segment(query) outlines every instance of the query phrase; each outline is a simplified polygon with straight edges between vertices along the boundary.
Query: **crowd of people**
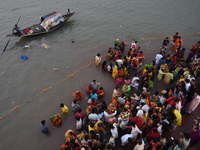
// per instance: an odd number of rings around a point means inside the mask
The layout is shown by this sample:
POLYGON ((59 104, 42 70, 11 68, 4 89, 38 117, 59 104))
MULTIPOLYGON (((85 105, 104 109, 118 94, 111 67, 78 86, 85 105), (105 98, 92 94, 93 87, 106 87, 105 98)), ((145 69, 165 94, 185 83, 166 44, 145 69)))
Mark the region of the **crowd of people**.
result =
MULTIPOLYGON (((151 64, 143 64, 145 56, 137 45, 137 41, 133 42, 126 55, 125 53, 126 44, 122 41, 116 40, 114 46, 110 47, 106 56, 106 60, 102 62, 100 53, 95 58, 95 65, 101 65, 102 70, 111 74, 116 83, 112 96, 112 100, 109 104, 100 98, 105 97, 105 91, 102 85, 95 80, 86 87, 86 92, 89 96, 87 109, 83 112, 78 102, 82 99, 82 95, 80 91, 76 91, 73 95, 74 100, 71 106, 74 113, 74 118, 76 121, 76 132, 70 129, 65 134, 66 141, 61 147, 62 150, 82 150, 87 149, 91 150, 104 149, 109 150, 116 149, 116 141, 120 141, 121 146, 125 148, 137 150, 185 150, 188 146, 192 146, 198 143, 200 139, 200 135, 198 117, 194 121, 194 126, 191 133, 180 133, 181 138, 179 140, 172 137, 167 139, 167 133, 174 130, 182 125, 182 115, 186 113, 190 114, 196 109, 200 102, 200 94, 199 87, 196 87, 195 82, 199 75, 200 71, 200 41, 194 44, 186 60, 184 58, 185 51, 181 37, 176 33, 173 38, 173 42, 175 53, 172 57, 168 53, 167 48, 169 41, 167 36, 162 43, 162 47, 151 64), (171 84, 173 86, 152 93, 151 89, 155 80, 160 81, 167 85, 171 84), (107 61, 112 62, 107 66, 107 61)), ((52 119, 54 126, 57 126, 62 123, 61 117, 58 113, 52 119)), ((49 131, 45 124, 45 119, 40 123, 43 133, 48 133, 49 131)), ((69 112, 68 107, 61 103, 60 105, 64 115, 69 112)))

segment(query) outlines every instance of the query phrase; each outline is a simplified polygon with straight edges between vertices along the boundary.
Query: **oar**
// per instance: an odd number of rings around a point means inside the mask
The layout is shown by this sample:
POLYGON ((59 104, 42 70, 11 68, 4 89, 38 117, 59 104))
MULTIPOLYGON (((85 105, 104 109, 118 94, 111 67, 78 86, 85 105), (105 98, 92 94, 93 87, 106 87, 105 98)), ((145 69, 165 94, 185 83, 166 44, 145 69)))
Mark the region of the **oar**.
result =
MULTIPOLYGON (((3 51, 1 55, 4 53, 9 43, 12 36, 11 35, 3 51)), ((21 16, 20 16, 16 24, 18 24, 19 20, 20 20, 21 16)))

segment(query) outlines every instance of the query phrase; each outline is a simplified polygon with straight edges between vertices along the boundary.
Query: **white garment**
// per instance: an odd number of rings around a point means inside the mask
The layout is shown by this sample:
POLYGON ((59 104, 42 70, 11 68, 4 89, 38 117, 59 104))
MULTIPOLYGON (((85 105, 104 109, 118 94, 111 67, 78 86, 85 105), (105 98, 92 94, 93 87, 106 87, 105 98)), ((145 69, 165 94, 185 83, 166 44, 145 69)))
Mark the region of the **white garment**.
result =
POLYGON ((132 44, 131 42, 131 49, 133 46, 134 45, 136 49, 136 45, 137 46, 135 42, 133 42, 132 44))
POLYGON ((139 84, 140 83, 138 83, 132 84, 132 87, 136 89, 134 90, 138 90, 139 84))
POLYGON ((109 114, 105 111, 104 110, 105 121, 107 121, 107 118, 113 116, 115 116, 117 113, 116 109, 115 112, 111 114, 109 114))
POLYGON ((133 150, 144 150, 144 141, 142 139, 142 144, 141 145, 137 144, 134 148, 133 150))
POLYGON ((128 143, 128 138, 133 138, 133 135, 131 134, 126 134, 122 136, 121 139, 121 145, 123 146, 128 143))
POLYGON ((111 129, 110 133, 111 132, 113 134, 115 134, 115 138, 118 138, 118 130, 116 126, 114 125, 113 124, 114 129, 111 129))
POLYGON ((160 101, 163 105, 164 103, 164 102, 166 98, 165 98, 161 96, 160 99, 160 101))
POLYGON ((99 118, 97 114, 95 112, 94 114, 90 114, 88 117, 88 120, 89 118, 92 123, 97 123, 95 122, 99 121, 99 118))
POLYGON ((155 57, 156 61, 156 65, 159 64, 159 60, 163 57, 161 54, 157 54, 155 57))
POLYGON ((160 134, 161 136, 163 131, 162 129, 162 125, 160 125, 157 129, 160 134))
POLYGON ((119 104, 120 105, 124 105, 125 103, 125 99, 121 97, 118 97, 117 101, 119 104))
POLYGON ((133 137, 133 143, 137 138, 139 132, 141 135, 142 131, 140 130, 139 129, 136 124, 135 127, 132 127, 131 133, 133 137))
POLYGON ((122 130, 126 130, 125 126, 127 126, 129 122, 129 120, 128 118, 125 122, 124 120, 119 124, 121 125, 119 125, 122 130))
POLYGON ((142 102, 143 103, 145 104, 146 102, 146 98, 142 99, 141 97, 140 103, 140 107, 142 102))
POLYGON ((118 63, 118 64, 119 67, 120 69, 123 64, 123 60, 122 59, 119 59, 115 61, 118 63))
POLYGON ((139 77, 133 77, 133 78, 131 82, 132 85, 134 85, 136 80, 139 80, 139 77))
POLYGON ((149 108, 149 106, 148 105, 144 105, 141 109, 146 113, 148 112, 149 108))
POLYGON ((187 90, 188 92, 191 85, 190 83, 185 83, 186 92, 187 90))
POLYGON ((77 128, 82 128, 82 119, 80 117, 80 120, 76 122, 76 128, 79 129, 77 128))
POLYGON ((193 76, 191 79, 190 75, 190 73, 187 78, 191 81, 189 82, 191 82, 193 78, 195 82, 195 78, 193 76))
MULTIPOLYGON (((107 66, 107 71, 110 72, 111 72, 111 66, 107 66)), ((112 67, 112 69, 113 69, 113 68, 112 67)))
POLYGON ((140 116, 140 117, 144 118, 144 117, 143 113, 144 115, 143 110, 140 109, 140 111, 139 109, 136 115, 136 116, 140 116))

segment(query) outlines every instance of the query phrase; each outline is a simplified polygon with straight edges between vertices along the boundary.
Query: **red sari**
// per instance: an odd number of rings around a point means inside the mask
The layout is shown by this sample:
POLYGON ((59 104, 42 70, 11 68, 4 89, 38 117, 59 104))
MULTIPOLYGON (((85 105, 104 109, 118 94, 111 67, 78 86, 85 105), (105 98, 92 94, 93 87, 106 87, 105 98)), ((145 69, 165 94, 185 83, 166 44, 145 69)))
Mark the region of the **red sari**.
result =
POLYGON ((105 95, 105 90, 104 89, 102 90, 98 89, 97 92, 98 98, 106 96, 105 95))
POLYGON ((88 85, 86 89, 86 93, 88 94, 92 93, 93 89, 93 87, 89 85, 88 85))
POLYGON ((146 125, 146 123, 142 117, 139 116, 135 117, 137 118, 136 124, 137 126, 141 131, 145 129, 146 125))

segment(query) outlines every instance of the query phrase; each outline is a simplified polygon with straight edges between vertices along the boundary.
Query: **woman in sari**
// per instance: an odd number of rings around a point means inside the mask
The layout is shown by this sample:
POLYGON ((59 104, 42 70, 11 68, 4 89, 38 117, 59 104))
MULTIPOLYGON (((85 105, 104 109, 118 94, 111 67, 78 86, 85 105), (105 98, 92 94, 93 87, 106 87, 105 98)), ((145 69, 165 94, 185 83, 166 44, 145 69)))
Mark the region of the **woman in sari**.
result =
POLYGON ((138 115, 136 118, 137 119, 136 122, 137 127, 142 131, 145 129, 146 125, 146 123, 144 119, 138 115))
POLYGON ((80 101, 82 98, 82 93, 80 91, 76 91, 73 95, 74 100, 80 101))
POLYGON ((157 77, 157 80, 160 81, 162 80, 163 75, 167 74, 163 72, 165 71, 160 68, 159 73, 157 77))
POLYGON ((120 77, 116 79, 116 85, 121 87, 123 83, 123 79, 121 75, 118 76, 120 77))
POLYGON ((131 80, 128 78, 127 77, 124 81, 125 85, 129 86, 133 85, 131 83, 131 80))
POLYGON ((106 63, 108 62, 104 61, 103 61, 102 65, 102 69, 103 71, 107 71, 107 67, 106 63))
POLYGON ((82 120, 85 116, 85 112, 83 111, 79 108, 77 112, 76 112, 74 117, 76 120, 76 117, 80 117, 82 120))
POLYGON ((75 139, 74 140, 78 137, 77 136, 73 131, 74 130, 69 129, 65 134, 65 136, 66 142, 70 142, 71 139, 75 139))
POLYGON ((190 145, 194 146, 196 144, 200 141, 200 133, 199 124, 197 120, 195 118, 194 122, 195 120, 195 124, 194 127, 191 132, 190 134, 191 138, 190 145))
POLYGON ((173 71, 173 80, 171 80, 171 83, 175 82, 176 81, 177 81, 178 72, 175 68, 173 71))
POLYGON ((113 69, 112 76, 115 80, 116 79, 118 78, 118 67, 116 65, 113 69))
POLYGON ((128 74, 128 70, 126 66, 124 64, 123 66, 124 74, 125 78, 128 74))
POLYGON ((117 85, 113 91, 112 98, 115 98, 115 96, 119 97, 121 94, 119 91, 119 87, 117 85))
POLYGON ((123 67, 121 67, 118 72, 119 76, 123 77, 124 76, 124 72, 123 67))
POLYGON ((118 48, 115 53, 114 60, 115 61, 119 58, 120 52, 118 48))
POLYGON ((55 116, 55 118, 53 120, 53 125, 56 127, 60 125, 61 125, 62 122, 59 115, 55 116))
POLYGON ((124 51, 126 44, 125 45, 124 41, 122 41, 120 46, 119 46, 121 51, 124 51))
POLYGON ((148 95, 146 101, 146 105, 150 106, 151 105, 152 97, 151 95, 148 95))
POLYGON ((188 109, 188 113, 190 113, 196 109, 200 102, 200 95, 196 93, 195 93, 194 97, 195 97, 192 102, 190 102, 188 109))
POLYGON ((92 93, 93 89, 92 85, 90 84, 89 84, 86 89, 86 93, 90 95, 92 93))
POLYGON ((106 96, 105 95, 105 89, 104 91, 103 87, 101 87, 97 90, 97 94, 98 98, 106 96))
POLYGON ((107 60, 110 60, 112 58, 112 54, 110 49, 109 48, 107 55, 106 53, 107 60))
POLYGON ((101 60, 100 56, 99 52, 95 58, 95 63, 97 66, 100 65, 101 60))
POLYGON ((171 68, 168 73, 165 74, 165 78, 163 79, 163 83, 167 85, 169 84, 172 79, 173 81, 173 76, 171 68))

